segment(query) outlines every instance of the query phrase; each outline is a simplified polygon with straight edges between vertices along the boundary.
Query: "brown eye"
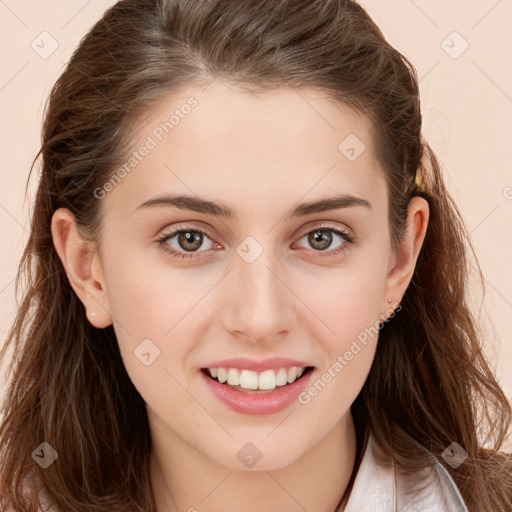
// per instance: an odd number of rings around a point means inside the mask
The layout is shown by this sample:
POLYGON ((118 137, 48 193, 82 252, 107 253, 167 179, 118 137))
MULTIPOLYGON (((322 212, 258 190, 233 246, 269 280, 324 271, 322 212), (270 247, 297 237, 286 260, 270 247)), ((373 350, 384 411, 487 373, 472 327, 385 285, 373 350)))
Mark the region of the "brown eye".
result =
POLYGON ((163 235, 157 241, 164 251, 179 258, 200 257, 211 248, 215 245, 213 241, 208 234, 198 229, 190 229, 180 225, 178 228, 169 233, 163 235), (205 241, 209 243, 204 250, 198 250, 202 247, 204 248, 205 241))
POLYGON ((203 234, 199 232, 193 231, 181 231, 177 233, 177 242, 181 248, 187 251, 195 251, 200 248, 203 242, 203 234))
POLYGON ((355 242, 356 237, 343 230, 338 228, 326 226, 321 226, 303 235, 300 240, 305 239, 307 240, 307 244, 317 253, 326 253, 324 254, 318 254, 324 257, 334 256, 347 249, 355 242), (339 243, 332 248, 332 244, 336 243, 337 239, 340 239, 339 243))
POLYGON ((312 247, 318 250, 325 250, 331 245, 333 237, 329 230, 322 229, 318 229, 308 235, 308 241, 312 247))

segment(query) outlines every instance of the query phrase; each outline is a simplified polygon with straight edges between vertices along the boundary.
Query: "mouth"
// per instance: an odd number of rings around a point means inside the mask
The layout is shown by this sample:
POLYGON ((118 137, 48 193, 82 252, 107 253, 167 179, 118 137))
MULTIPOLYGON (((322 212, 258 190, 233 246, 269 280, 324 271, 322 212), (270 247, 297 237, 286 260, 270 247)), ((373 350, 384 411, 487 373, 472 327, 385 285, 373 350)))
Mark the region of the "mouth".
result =
POLYGON ((314 366, 307 366, 305 367, 284 367, 257 372, 250 370, 234 368, 201 368, 201 372, 213 381, 223 385, 234 390, 249 394, 265 394, 272 393, 279 389, 285 388, 305 378, 310 372, 314 370, 314 366))

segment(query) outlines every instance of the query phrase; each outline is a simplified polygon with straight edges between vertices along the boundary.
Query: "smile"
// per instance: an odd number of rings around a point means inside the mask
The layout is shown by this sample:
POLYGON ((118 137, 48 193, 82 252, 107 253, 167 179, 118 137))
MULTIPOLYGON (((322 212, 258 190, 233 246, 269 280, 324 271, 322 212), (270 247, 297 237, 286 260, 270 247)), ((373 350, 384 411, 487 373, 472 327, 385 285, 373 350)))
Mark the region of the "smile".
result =
POLYGON ((230 368, 208 368, 209 375, 223 385, 225 383, 230 386, 243 391, 248 390, 273 390, 277 387, 283 386, 291 384, 301 377, 305 371, 312 369, 312 367, 295 367, 271 369, 262 372, 258 372, 246 369, 230 368))
POLYGON ((309 366, 307 367, 295 367, 274 369, 257 372, 250 370, 231 368, 201 368, 200 374, 208 389, 222 404, 239 413, 254 415, 260 415, 276 413, 290 406, 307 386, 315 367, 309 366))

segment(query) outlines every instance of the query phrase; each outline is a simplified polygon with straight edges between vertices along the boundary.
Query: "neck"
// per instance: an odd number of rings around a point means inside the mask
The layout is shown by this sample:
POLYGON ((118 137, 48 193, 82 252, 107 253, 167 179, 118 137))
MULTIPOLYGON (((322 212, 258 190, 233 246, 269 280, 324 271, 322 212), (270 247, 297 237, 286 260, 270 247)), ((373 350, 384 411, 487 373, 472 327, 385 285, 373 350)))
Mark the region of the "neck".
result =
POLYGON ((223 466, 195 449, 175 434, 168 431, 165 437, 157 435, 158 429, 152 429, 153 448, 150 459, 151 480, 158 512, 216 512, 220 510, 227 512, 259 512, 263 510, 274 512, 285 510, 292 512, 335 512, 349 482, 354 465, 356 450, 356 439, 353 421, 349 411, 322 440, 312 449, 284 468, 270 471, 246 471, 223 466))

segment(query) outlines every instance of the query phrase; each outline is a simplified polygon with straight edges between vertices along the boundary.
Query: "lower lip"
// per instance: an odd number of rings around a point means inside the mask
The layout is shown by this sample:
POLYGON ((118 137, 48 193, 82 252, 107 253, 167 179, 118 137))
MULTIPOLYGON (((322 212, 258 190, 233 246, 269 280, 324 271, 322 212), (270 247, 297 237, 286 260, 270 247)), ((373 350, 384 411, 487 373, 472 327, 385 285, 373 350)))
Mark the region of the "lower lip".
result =
POLYGON ((293 383, 278 387, 273 391, 265 393, 248 393, 234 389, 226 384, 222 384, 206 375, 203 371, 200 371, 201 376, 215 396, 222 402, 233 410, 244 414, 259 415, 271 414, 279 412, 289 406, 306 387, 314 370, 313 369, 293 383))

